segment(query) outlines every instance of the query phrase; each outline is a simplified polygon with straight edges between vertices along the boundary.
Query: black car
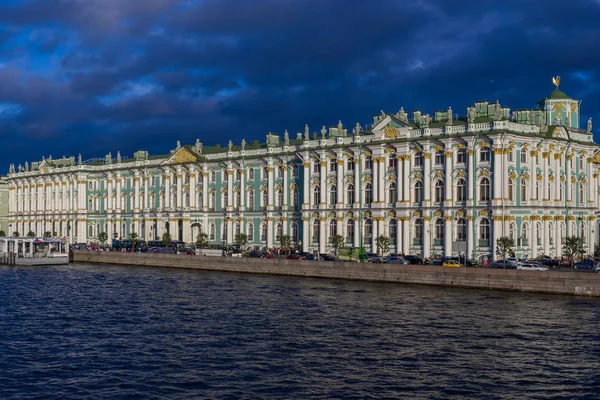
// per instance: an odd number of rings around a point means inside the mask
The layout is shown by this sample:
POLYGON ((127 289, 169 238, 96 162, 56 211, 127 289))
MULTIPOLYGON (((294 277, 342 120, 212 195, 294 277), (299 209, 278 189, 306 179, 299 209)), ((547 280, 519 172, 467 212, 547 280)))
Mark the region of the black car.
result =
POLYGON ((541 260, 536 260, 538 263, 544 266, 554 268, 559 267, 560 265, 559 261, 555 259, 539 259, 541 260))
POLYGON ((252 251, 247 254, 247 257, 252 258, 258 258, 263 259, 266 257, 260 252, 256 251, 252 251))
POLYGON ((330 255, 326 254, 320 254, 319 259, 321 261, 336 261, 336 258, 330 255))
POLYGON ((402 257, 409 262, 411 264, 423 264, 423 260, 420 256, 412 255, 406 255, 402 257))

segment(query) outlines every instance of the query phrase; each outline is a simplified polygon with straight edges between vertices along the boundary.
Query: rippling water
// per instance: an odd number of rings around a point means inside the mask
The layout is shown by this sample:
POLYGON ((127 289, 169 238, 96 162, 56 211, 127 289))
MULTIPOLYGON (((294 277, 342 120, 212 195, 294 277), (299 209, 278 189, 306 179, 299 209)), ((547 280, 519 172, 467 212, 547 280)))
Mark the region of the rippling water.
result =
POLYGON ((0 267, 0 399, 78 399, 129 398, 180 399, 203 398, 249 399, 370 398, 596 398, 600 396, 600 300, 584 298, 300 278, 179 270, 77 264, 58 267, 28 268, 0 267))

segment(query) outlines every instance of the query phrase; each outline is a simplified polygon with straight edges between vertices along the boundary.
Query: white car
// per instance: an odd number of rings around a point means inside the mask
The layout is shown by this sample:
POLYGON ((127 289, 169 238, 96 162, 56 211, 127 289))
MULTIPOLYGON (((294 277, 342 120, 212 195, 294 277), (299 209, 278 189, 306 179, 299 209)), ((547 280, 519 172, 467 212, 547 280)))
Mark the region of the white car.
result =
POLYGON ((534 264, 524 263, 520 263, 517 266, 516 270, 540 271, 548 271, 547 267, 534 264))

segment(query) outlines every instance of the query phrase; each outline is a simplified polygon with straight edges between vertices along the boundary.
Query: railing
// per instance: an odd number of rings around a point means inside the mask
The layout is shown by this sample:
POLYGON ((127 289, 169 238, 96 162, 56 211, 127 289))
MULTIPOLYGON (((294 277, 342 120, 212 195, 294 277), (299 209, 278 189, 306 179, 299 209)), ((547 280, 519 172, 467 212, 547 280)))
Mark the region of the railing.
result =
POLYGON ((423 244, 423 240, 422 239, 414 238, 413 239, 413 245, 416 245, 421 246, 423 244))
POLYGON ((443 239, 434 239, 433 243, 435 247, 436 246, 442 246, 444 241, 443 239))
POLYGON ((488 239, 479 239, 478 242, 478 246, 481 247, 489 247, 490 243, 490 240, 488 239))
POLYGON ((319 237, 317 236, 312 236, 311 239, 311 243, 318 243, 319 241, 319 237))

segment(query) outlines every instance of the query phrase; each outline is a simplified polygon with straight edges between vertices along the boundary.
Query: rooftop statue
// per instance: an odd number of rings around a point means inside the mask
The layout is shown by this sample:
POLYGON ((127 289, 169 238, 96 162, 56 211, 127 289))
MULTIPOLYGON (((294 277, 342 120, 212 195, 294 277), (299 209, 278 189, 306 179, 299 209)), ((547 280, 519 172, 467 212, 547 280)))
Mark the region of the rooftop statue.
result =
POLYGON ((429 114, 425 114, 427 115, 422 116, 422 123, 424 128, 429 128, 430 122, 431 122, 431 118, 429 114))
POLYGON ((116 158, 118 163, 122 162, 121 161, 121 156, 120 151, 117 152, 117 156, 116 158))
POLYGON ((398 119, 404 122, 408 122, 407 118, 407 114, 404 110, 403 107, 401 107, 397 114, 398 119))
POLYGON ((355 135, 358 135, 362 130, 362 128, 359 122, 357 122, 355 126, 355 135))
POLYGON ((78 156, 78 165, 82 165, 83 164, 82 159, 82 157, 80 153, 78 156))
POLYGON ((232 152, 230 151, 232 151, 233 142, 230 140, 229 139, 228 146, 228 151, 232 152))
POLYGON ((343 125, 340 119, 337 126, 338 131, 338 135, 342 133, 343 131, 343 125))
POLYGON ((453 121, 453 118, 452 109, 453 108, 449 107, 447 112, 448 116, 448 120, 447 124, 450 125, 452 125, 453 121))
POLYGON ((588 120, 587 125, 587 133, 590 134, 592 133, 592 118, 591 116, 588 120))
POLYGON ((201 155, 202 153, 203 146, 199 139, 196 139, 195 148, 197 153, 201 155))
POLYGON ((476 117, 476 111, 475 107, 471 106, 469 106, 468 109, 468 122, 473 124, 476 117))
POLYGON ((495 104, 494 113, 494 120, 501 120, 502 115, 501 112, 501 107, 499 101, 497 100, 495 104))
POLYGON ((326 127, 324 126, 326 125, 322 125, 321 134, 322 134, 322 138, 324 139, 326 135, 327 131, 326 127))
POLYGON ((242 139, 241 144, 241 150, 245 150, 246 143, 245 139, 242 139))
POLYGON ((29 164, 26 160, 25 163, 25 171, 29 171, 29 164))
POLYGON ((179 140, 176 142, 176 147, 177 149, 181 148, 181 144, 179 140))
POLYGON ((304 130, 305 134, 305 140, 309 140, 310 133, 308 124, 306 124, 305 127, 305 132, 304 130))
POLYGON ((546 114, 544 111, 544 114, 542 116, 540 126, 540 132, 542 133, 546 133, 548 129, 548 127, 546 119, 546 114))
POLYGON ((534 124, 535 118, 535 114, 533 110, 530 110, 528 114, 529 118, 529 122, 532 124, 534 124))
POLYGON ((285 130, 284 133, 284 143, 285 145, 289 145, 289 134, 287 130, 285 130))

